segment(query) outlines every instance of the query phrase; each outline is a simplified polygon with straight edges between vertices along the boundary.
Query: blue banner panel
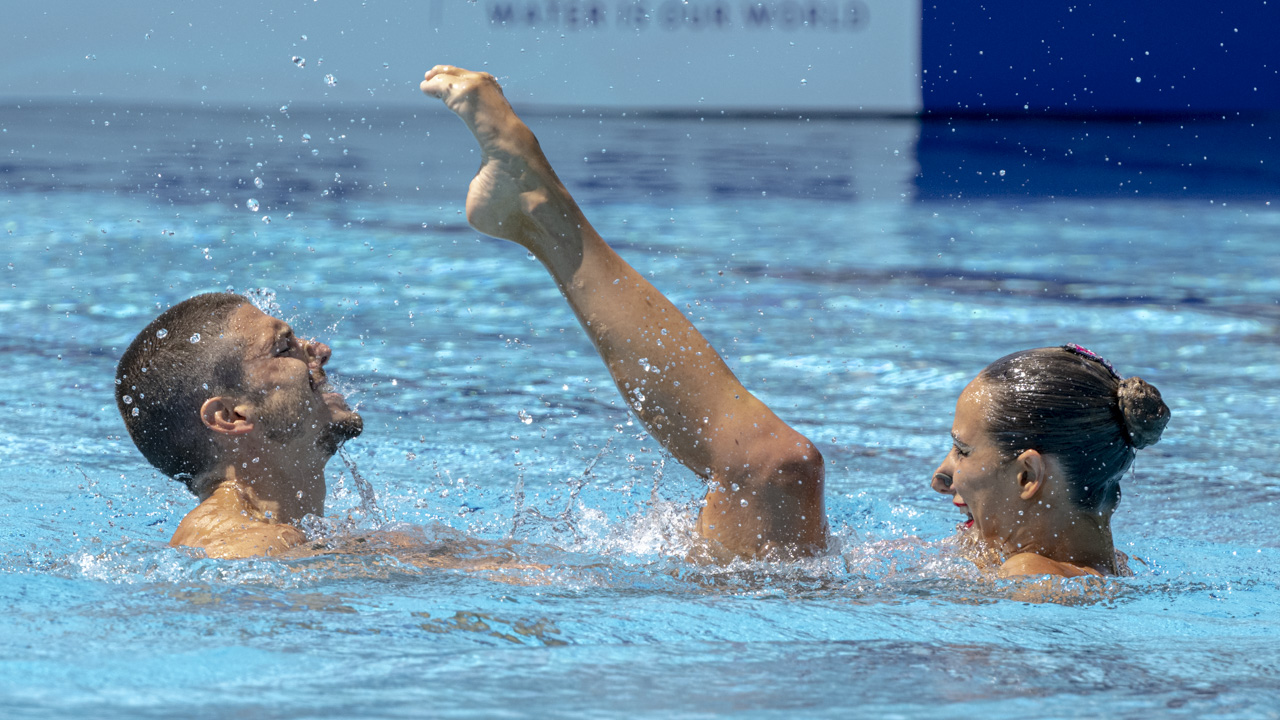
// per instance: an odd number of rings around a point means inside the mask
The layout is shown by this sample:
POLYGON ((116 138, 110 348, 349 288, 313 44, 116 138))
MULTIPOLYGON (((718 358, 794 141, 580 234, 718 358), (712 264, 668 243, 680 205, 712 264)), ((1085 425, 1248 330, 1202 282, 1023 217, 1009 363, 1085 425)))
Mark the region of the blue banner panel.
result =
POLYGON ((1173 114, 1280 110, 1280 3, 1273 0, 1235 0, 1213 3, 1189 0, 1145 0, 1097 2, 1028 2, 1024 0, 949 0, 924 3, 922 27, 923 100, 926 111, 949 114, 1018 113, 1043 114, 1173 114))

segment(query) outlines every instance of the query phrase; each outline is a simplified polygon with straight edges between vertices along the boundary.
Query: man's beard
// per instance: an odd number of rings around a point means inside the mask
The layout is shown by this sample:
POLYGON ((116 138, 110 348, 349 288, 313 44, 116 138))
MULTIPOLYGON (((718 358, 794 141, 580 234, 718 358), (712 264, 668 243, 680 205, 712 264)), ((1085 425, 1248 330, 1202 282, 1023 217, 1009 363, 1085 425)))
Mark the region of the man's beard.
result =
POLYGON ((342 417, 336 418, 325 427, 317 441, 320 448, 330 456, 336 453, 343 443, 360 435, 363 429, 363 418, 354 412, 350 412, 342 417))
MULTIPOLYGON (((299 392, 292 396, 280 392, 270 398, 263 406, 258 419, 264 429, 267 438, 283 445, 288 445, 295 439, 301 422, 310 422, 298 418, 298 407, 311 407, 313 403, 323 403, 323 400, 299 392)), ((329 420, 317 436, 316 447, 325 452, 327 456, 333 456, 344 442, 360 435, 363 429, 363 419, 356 413, 347 409, 344 413, 329 420)))

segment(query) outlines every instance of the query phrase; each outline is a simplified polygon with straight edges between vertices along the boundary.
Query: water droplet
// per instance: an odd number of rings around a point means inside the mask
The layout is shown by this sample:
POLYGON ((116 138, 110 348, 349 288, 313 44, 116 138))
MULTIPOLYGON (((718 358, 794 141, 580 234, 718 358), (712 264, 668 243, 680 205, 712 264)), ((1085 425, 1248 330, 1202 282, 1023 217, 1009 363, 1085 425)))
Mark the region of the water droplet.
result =
POLYGON ((271 219, 269 215, 263 215, 261 219, 261 221, 265 224, 269 224, 271 223, 271 219))
POLYGON ((125 395, 121 398, 125 404, 132 404, 133 400, 131 396, 129 395, 125 395))
POLYGON ((330 87, 336 87, 337 82, 335 76, 332 74, 325 74, 324 79, 325 83, 330 87))
POLYGON ((291 60, 297 67, 301 68, 305 68, 306 62, 305 58, 296 55, 291 58, 291 60))
POLYGON ((746 507, 750 504, 749 503, 747 499, 743 498, 740 502, 741 507, 746 507))
POLYGON ((139 408, 135 407, 131 409, 131 415, 135 417, 139 416, 140 414, 139 408))
POLYGON ((1143 79, 1139 76, 1134 78, 1136 83, 1140 83, 1142 80, 1143 79))
POLYGON ((256 199, 250 198, 246 203, 246 207, 252 212, 257 212, 260 206, 256 199))
POLYGON ((807 79, 805 78, 801 78, 800 80, 800 84, 803 85, 807 85, 807 79))
POLYGON ((1002 169, 998 172, 999 176, 1003 177, 1006 175, 1006 171, 1002 169))
POLYGON ((265 182, 259 177, 254 177, 253 183, 257 189, 263 189, 265 182))
POLYGON ((517 414, 522 423, 528 425, 533 422, 533 417, 528 413, 524 409, 520 409, 517 414))
POLYGON ((201 338, 200 333, 194 333, 190 338, 190 342, 194 344, 200 342, 201 338))
POLYGON ((280 114, 281 113, 287 113, 290 106, 286 105, 282 105, 279 109, 280 114))
POLYGON ((156 333, 156 337, 160 339, 164 339, 168 334, 167 329, 161 328, 156 333))
POLYGON ((302 142, 304 143, 308 143, 310 142, 312 138, 309 134, 310 133, 304 133, 301 138, 302 142))

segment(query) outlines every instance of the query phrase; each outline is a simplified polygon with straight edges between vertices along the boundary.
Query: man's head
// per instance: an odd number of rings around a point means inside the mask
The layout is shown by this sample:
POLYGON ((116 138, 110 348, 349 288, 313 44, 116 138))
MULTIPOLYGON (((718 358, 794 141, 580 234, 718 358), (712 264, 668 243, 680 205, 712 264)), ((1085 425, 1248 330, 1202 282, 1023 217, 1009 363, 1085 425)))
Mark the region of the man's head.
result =
POLYGON ((357 436, 362 428, 361 417, 347 408, 341 397, 327 389, 323 367, 330 353, 327 345, 297 340, 288 325, 259 311, 248 299, 235 294, 215 293, 193 297, 163 312, 136 337, 120 360, 116 379, 116 402, 131 436, 147 460, 170 477, 183 480, 192 492, 200 495, 199 479, 223 463, 229 447, 244 436, 255 442, 327 460, 344 440, 357 436))

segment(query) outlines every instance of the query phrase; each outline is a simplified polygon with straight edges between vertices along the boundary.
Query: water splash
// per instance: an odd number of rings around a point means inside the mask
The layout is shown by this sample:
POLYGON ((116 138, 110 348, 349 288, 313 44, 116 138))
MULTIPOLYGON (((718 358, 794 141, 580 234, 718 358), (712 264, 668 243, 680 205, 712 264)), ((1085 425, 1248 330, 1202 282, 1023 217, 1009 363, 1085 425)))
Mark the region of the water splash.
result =
POLYGON ((359 506, 352 511, 353 515, 358 512, 365 518, 369 519, 377 526, 387 525, 387 517, 378 503, 375 491, 372 486, 360 473, 345 447, 341 447, 338 452, 339 456, 354 480, 360 500, 359 506))
POLYGON ((253 305, 265 314, 275 317, 281 317, 282 313, 282 309, 278 302, 276 291, 270 288, 263 287, 245 290, 241 294, 250 300, 253 305))
POLYGON ((581 544, 585 536, 578 515, 579 497, 583 489, 593 476, 593 470, 600 461, 610 453, 613 440, 612 436, 589 463, 580 475, 570 478, 565 482, 569 495, 563 509, 556 513, 548 515, 535 507, 524 507, 524 494, 523 469, 518 477, 515 494, 511 537, 520 537, 525 526, 543 527, 557 534, 569 533, 573 536, 574 543, 581 544))

